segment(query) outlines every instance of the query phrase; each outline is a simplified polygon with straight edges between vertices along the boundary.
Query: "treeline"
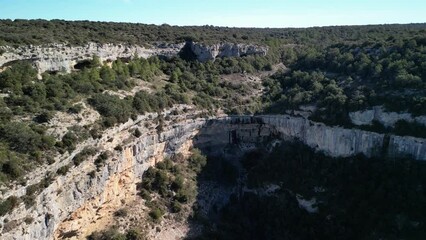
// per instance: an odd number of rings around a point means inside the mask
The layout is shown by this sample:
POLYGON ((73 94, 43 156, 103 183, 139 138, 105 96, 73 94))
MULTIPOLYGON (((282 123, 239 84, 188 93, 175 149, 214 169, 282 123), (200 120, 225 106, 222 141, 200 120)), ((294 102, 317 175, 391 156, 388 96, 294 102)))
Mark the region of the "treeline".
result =
POLYGON ((398 38, 415 35, 424 36, 425 30, 425 24, 386 25, 366 26, 351 26, 317 27, 301 29, 291 28, 235 28, 207 26, 191 26, 181 27, 164 24, 160 26, 134 23, 94 22, 88 21, 40 20, 18 20, 0 20, 0 45, 10 45, 15 46, 32 44, 37 45, 49 43, 67 43, 77 45, 89 42, 142 44, 156 42, 182 42, 186 40, 191 40, 214 43, 226 41, 231 42, 243 42, 272 44, 278 40, 288 44, 318 45, 325 46, 335 43, 346 42, 351 43, 369 41, 376 42, 392 36, 398 38))

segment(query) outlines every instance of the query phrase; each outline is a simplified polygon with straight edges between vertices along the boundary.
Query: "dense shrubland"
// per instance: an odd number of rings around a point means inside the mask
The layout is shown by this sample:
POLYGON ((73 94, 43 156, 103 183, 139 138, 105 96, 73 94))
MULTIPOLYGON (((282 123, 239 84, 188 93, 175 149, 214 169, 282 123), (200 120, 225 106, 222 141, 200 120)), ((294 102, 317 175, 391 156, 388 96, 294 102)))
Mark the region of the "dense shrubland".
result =
POLYGON ((61 42, 77 45, 89 42, 142 44, 154 42, 182 42, 186 40, 192 40, 210 43, 214 43, 226 41, 233 42, 265 43, 272 46, 278 42, 292 44, 310 44, 325 46, 336 43, 347 42, 351 43, 368 41, 375 42, 392 37, 399 39, 409 36, 424 36, 425 30, 425 24, 393 25, 357 26, 318 27, 302 29, 290 28, 285 29, 273 28, 256 29, 250 28, 236 28, 207 26, 192 26, 180 27, 164 24, 160 26, 155 25, 124 23, 56 20, 0 20, 0 45, 16 45, 41 44, 61 42))
POLYGON ((270 105, 269 111, 276 112, 282 112, 289 109, 298 109, 303 105, 315 105, 319 108, 312 117, 312 119, 336 125, 350 125, 348 112, 365 109, 377 105, 382 105, 389 111, 403 112, 407 111, 415 115, 426 115, 426 66, 423 62, 426 58, 426 38, 409 38, 403 39, 388 38, 379 42, 372 43, 366 42, 362 44, 337 44, 321 49, 308 47, 292 50, 295 55, 289 66, 291 70, 285 73, 278 74, 263 84, 270 90, 263 100, 270 105))
POLYGON ((101 67, 96 63, 97 59, 94 56, 93 64, 87 68, 70 74, 43 74, 42 80, 37 79, 37 72, 32 66, 25 62, 15 64, 0 73, 0 92, 6 95, 0 99, 0 153, 0 177, 1 181, 20 178, 26 170, 40 163, 51 161, 50 157, 55 151, 73 150, 78 142, 89 137, 85 129, 76 126, 63 136, 62 141, 57 141, 52 137, 46 134, 46 127, 44 123, 49 122, 56 111, 78 113, 81 109, 81 105, 73 105, 79 100, 90 97, 95 106, 105 118, 105 125, 109 126, 117 122, 127 121, 128 116, 126 105, 116 99, 101 93, 106 90, 130 90, 135 84, 136 78, 140 81, 149 81, 161 72, 159 68, 159 60, 155 58, 148 60, 137 58, 127 65, 119 61, 114 62, 111 68, 105 66, 101 67), (108 104, 112 105, 102 109, 102 104, 108 104), (115 114, 119 119, 108 119, 115 114), (118 110, 113 108, 117 102, 118 110))

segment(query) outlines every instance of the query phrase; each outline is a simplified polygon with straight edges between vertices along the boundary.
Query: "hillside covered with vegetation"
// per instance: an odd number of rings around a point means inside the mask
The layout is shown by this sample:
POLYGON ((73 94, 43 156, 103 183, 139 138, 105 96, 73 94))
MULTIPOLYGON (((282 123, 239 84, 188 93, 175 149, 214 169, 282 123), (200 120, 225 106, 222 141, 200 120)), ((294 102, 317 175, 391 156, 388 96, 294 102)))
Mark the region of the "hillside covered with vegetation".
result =
MULTIPOLYGON (((426 24, 330 27, 299 29, 272 29, 230 28, 209 26, 195 27, 162 26, 124 23, 51 20, 0 20, 0 46, 39 45, 58 42, 73 45, 81 45, 89 42, 104 43, 151 44, 160 42, 179 43, 189 40, 207 43, 230 42, 259 44, 268 46, 270 50, 266 56, 249 56, 218 59, 204 63, 182 59, 178 56, 169 58, 152 57, 148 59, 136 57, 128 62, 117 60, 108 65, 100 62, 96 55, 86 67, 71 73, 43 73, 41 79, 37 78, 37 71, 29 61, 17 62, 1 69, 0 76, 0 184, 4 187, 14 182, 23 185, 29 185, 25 177, 28 172, 43 164, 53 164, 57 155, 73 151, 80 141, 99 138, 104 130, 146 113, 160 112, 177 104, 193 105, 207 115, 222 114, 258 114, 281 113, 298 110, 305 106, 312 106, 316 109, 309 118, 315 121, 352 128, 349 112, 368 109, 374 106, 384 106, 386 111, 407 112, 415 116, 426 115, 426 24), (100 114, 99 119, 87 125, 77 124, 68 128, 66 133, 59 138, 50 134, 51 121, 57 114, 72 115, 80 114, 85 108, 100 114), (243 81, 257 76, 259 81, 243 81)), ((219 217, 222 223, 204 233, 207 238, 237 238, 242 235, 251 238, 264 238, 273 227, 272 236, 287 234, 303 240, 316 237, 326 239, 338 236, 343 239, 394 238, 424 236, 424 200, 424 166, 407 160, 390 163, 381 159, 367 160, 362 156, 335 160, 299 146, 295 146, 295 150, 285 149, 248 166, 248 183, 255 184, 285 181, 288 189, 281 189, 278 197, 245 195, 244 199, 232 200, 219 217), (316 215, 310 215, 298 207, 293 190, 311 197, 316 183, 322 183, 329 191, 316 197, 321 211, 316 215), (368 203, 380 204, 390 199, 386 204, 369 213, 368 203), (260 221, 267 218, 269 229, 260 221), (350 193, 344 191, 347 186, 356 192, 350 193), (274 221, 278 216, 285 216, 283 221, 274 221), (244 232, 241 226, 256 232, 244 232), (268 205, 268 209, 252 207, 268 205), (393 209, 402 206, 403 212, 393 209), (260 172, 269 172, 267 177, 260 172), (278 163, 278 156, 284 160, 278 163)), ((373 131, 426 138, 426 126, 402 121, 392 127, 385 127, 379 124, 359 127, 373 131)), ((49 175, 39 184, 31 186, 25 199, 8 198, 0 202, 0 215, 6 214, 21 201, 31 205, 35 193, 50 184, 53 177, 49 175)), ((164 182, 171 182, 172 166, 157 171, 152 169, 147 173, 153 182, 145 182, 145 191, 161 195, 179 194, 155 182, 156 176, 170 176, 164 182)), ((166 198, 169 207, 181 210, 182 203, 173 198, 166 198)), ((91 151, 84 151, 73 160, 75 165, 80 164, 91 151)), ((154 205, 152 218, 161 217, 154 205)), ((62 170, 54 174, 66 174, 67 168, 62 170)))

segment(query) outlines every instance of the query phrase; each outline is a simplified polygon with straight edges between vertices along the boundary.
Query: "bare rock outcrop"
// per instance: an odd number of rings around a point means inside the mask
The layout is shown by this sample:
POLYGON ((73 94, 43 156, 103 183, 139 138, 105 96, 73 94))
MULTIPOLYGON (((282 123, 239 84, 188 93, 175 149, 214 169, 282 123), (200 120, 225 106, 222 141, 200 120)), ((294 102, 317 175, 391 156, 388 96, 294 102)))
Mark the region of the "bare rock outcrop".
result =
POLYGON ((174 56, 179 52, 183 45, 184 44, 158 44, 154 46, 145 47, 143 46, 123 44, 106 44, 90 43, 80 46, 72 46, 64 44, 53 44, 38 46, 25 46, 14 48, 6 46, 0 48, 5 52, 0 57, 0 67, 4 67, 13 62, 21 60, 26 60, 32 62, 40 74, 47 71, 52 72, 71 72, 77 64, 92 59, 94 55, 98 56, 101 61, 113 61, 119 59, 130 59, 137 55, 137 56, 145 58, 156 55, 157 56, 174 56))
MULTIPOLYGON (((69 237, 80 238, 94 230, 100 230, 105 223, 101 215, 103 211, 113 212, 121 207, 122 201, 130 201, 136 197, 136 183, 140 181, 143 173, 147 168, 169 155, 188 150, 193 144, 198 147, 208 148, 213 151, 223 151, 223 147, 229 144, 237 145, 242 151, 248 151, 263 141, 278 140, 296 140, 328 155, 337 157, 363 154, 370 157, 384 155, 389 158, 402 157, 411 157, 417 160, 426 160, 426 139, 388 135, 354 129, 327 126, 323 124, 310 121, 304 118, 287 115, 239 116, 209 119, 198 118, 190 113, 183 116, 178 116, 164 124, 162 132, 158 132, 153 125, 156 114, 149 114, 107 130, 99 140, 90 139, 78 146, 76 151, 64 157, 54 165, 43 167, 29 174, 32 184, 37 183, 50 171, 55 172, 60 167, 71 163, 73 157, 86 146, 94 147, 100 152, 110 150, 111 154, 101 167, 94 164, 97 155, 88 158, 81 164, 72 168, 64 175, 58 175, 50 185, 35 196, 36 204, 27 208, 23 202, 12 212, 0 218, 2 223, 0 239, 15 239, 52 239, 69 237), (137 138, 132 136, 131 130, 136 128, 141 129, 143 135, 137 138), (122 146, 121 152, 113 149, 118 145, 122 146), (8 225, 4 222, 8 218, 8 225)), ((19 186, 0 194, 3 199, 13 195, 19 197, 25 196, 27 187, 19 186)))
POLYGON ((349 115, 352 123, 356 125, 371 125, 374 120, 379 122, 386 127, 393 127, 397 121, 403 120, 409 122, 416 122, 426 126, 426 116, 418 116, 414 117, 409 113, 385 112, 382 106, 375 106, 371 109, 362 111, 350 112, 349 115))
POLYGON ((199 61, 204 62, 218 58, 229 57, 240 57, 250 55, 256 55, 265 56, 268 51, 268 47, 251 44, 224 43, 210 45, 199 43, 187 42, 188 47, 199 61))
POLYGON ((269 138, 273 138, 292 141, 297 140, 309 146, 330 156, 337 157, 344 157, 362 154, 368 157, 379 156, 384 155, 389 158, 409 157, 418 160, 426 160, 426 139, 420 138, 389 135, 355 129, 347 129, 340 127, 334 127, 328 126, 322 123, 313 122, 302 117, 296 117, 288 115, 262 115, 258 116, 237 116, 229 117, 213 120, 207 125, 209 129, 203 130, 197 138, 198 143, 203 146, 212 146, 213 149, 219 149, 226 144, 231 143, 245 144, 246 148, 250 149, 247 144, 253 144, 261 142, 269 138))
MULTIPOLYGON (((27 208, 23 202, 11 213, 0 218, 1 223, 7 218, 15 223, 12 229, 4 224, 0 227, 0 238, 5 240, 14 239, 30 240, 35 239, 60 239, 64 238, 79 239, 100 227, 104 227, 101 222, 94 224, 99 217, 99 212, 103 209, 111 211, 120 207, 123 201, 128 201, 136 198, 136 183, 140 181, 143 173, 148 167, 168 156, 186 150, 192 144, 188 144, 204 123, 204 119, 191 119, 180 116, 180 121, 170 122, 164 126, 164 130, 160 133, 152 126, 146 127, 146 121, 151 121, 157 114, 148 114, 114 128, 108 129, 100 139, 87 141, 79 145, 76 151, 63 159, 59 163, 49 167, 44 167, 33 176, 31 184, 36 183, 49 172, 55 172, 57 168, 71 163, 74 156, 85 146, 94 147, 100 152, 110 151, 109 157, 102 166, 96 166, 94 162, 98 155, 86 157, 85 161, 79 165, 71 168, 65 175, 58 175, 50 185, 35 196, 35 204, 27 208), (135 128, 139 128, 143 133, 142 137, 136 138, 129 132, 135 128), (121 152, 113 149, 118 145, 122 146, 121 152), (30 222, 25 219, 32 219, 30 222), (94 229, 87 228, 89 226, 94 229)), ((25 197, 27 187, 21 186, 0 196, 5 199, 9 196, 25 197)))
MULTIPOLYGON (((91 42, 81 46, 72 46, 65 44, 53 44, 37 46, 23 46, 15 48, 7 46, 0 47, 4 53, 0 55, 0 69, 7 67, 10 64, 17 61, 30 61, 37 69, 39 74, 46 72, 70 72, 80 65, 84 65, 85 61, 92 59, 94 55, 98 56, 101 61, 113 61, 119 59, 130 59, 136 56, 147 58, 151 56, 160 56, 169 57, 177 55, 184 47, 185 43, 174 44, 160 43, 152 45, 143 46, 124 44, 100 44, 91 42)), ((236 57, 248 55, 266 55, 268 48, 263 46, 248 44, 239 44, 225 43, 209 45, 190 42, 190 49, 196 55, 196 59, 202 62, 215 59, 217 57, 236 57)))

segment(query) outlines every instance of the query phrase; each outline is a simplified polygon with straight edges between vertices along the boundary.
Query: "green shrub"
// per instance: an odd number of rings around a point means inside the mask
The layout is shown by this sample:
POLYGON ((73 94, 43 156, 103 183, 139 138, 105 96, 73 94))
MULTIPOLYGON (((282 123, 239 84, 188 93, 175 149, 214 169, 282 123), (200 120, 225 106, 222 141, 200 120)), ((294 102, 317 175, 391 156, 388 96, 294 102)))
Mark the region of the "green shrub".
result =
POLYGON ((139 194, 144 200, 148 201, 148 202, 152 200, 152 198, 149 192, 145 189, 141 189, 139 194))
POLYGON ((171 210, 173 213, 177 213, 181 212, 182 208, 182 204, 177 201, 172 201, 171 210))
POLYGON ((95 94, 90 100, 89 98, 89 102, 104 118, 104 124, 108 127, 112 126, 117 123, 122 123, 128 121, 132 113, 131 100, 133 99, 120 99, 118 96, 105 94, 95 94))
POLYGON ((56 173, 60 175, 66 175, 70 168, 70 167, 69 163, 68 165, 65 165, 59 168, 56 173))
POLYGON ((7 198, 7 199, 0 203, 0 216, 3 216, 8 213, 12 211, 18 204, 19 199, 18 198, 14 196, 11 196, 7 198))
POLYGON ((184 180, 183 176, 179 175, 173 180, 173 181, 171 185, 171 189, 176 192, 183 188, 184 186, 184 180))
POLYGON ((109 156, 109 152, 102 152, 96 159, 94 163, 98 170, 99 170, 100 167, 104 166, 105 162, 108 158, 109 156))
POLYGON ((190 194, 187 189, 182 189, 178 191, 175 197, 176 200, 181 203, 186 203, 188 202, 190 198, 190 194))
POLYGON ((131 229, 129 229, 126 234, 126 240, 142 240, 146 239, 146 238, 145 234, 139 229, 133 228, 131 229))
POLYGON ((46 123, 50 121, 53 118, 54 114, 52 112, 48 111, 43 111, 43 112, 36 116, 35 121, 38 123, 46 123))
POLYGON ((90 147, 87 147, 82 150, 82 151, 75 155, 73 159, 72 160, 75 166, 78 166, 80 164, 89 157, 94 155, 95 153, 96 155, 96 151, 95 149, 90 147))
POLYGON ((114 216, 119 217, 126 217, 128 214, 128 210, 126 208, 122 208, 118 210, 114 213, 114 216))
POLYGON ((207 161, 207 158, 203 155, 202 155, 200 150, 196 149, 193 149, 191 152, 192 154, 189 159, 188 158, 190 168, 196 172, 197 173, 201 172, 202 168, 206 165, 207 161))
POLYGON ((153 209, 149 212, 149 216, 155 221, 161 220, 160 219, 164 214, 164 212, 159 208, 155 208, 153 209))
POLYGON ((105 231, 97 232, 99 231, 94 232, 86 238, 89 240, 126 240, 126 236, 118 231, 116 228, 113 227, 105 231))
POLYGON ((75 149, 78 139, 77 135, 73 132, 72 131, 68 131, 62 138, 62 145, 59 147, 63 147, 65 148, 69 151, 75 150, 75 149))
POLYGON ((74 105, 70 107, 69 106, 68 112, 73 114, 77 114, 81 112, 83 109, 83 105, 81 104, 76 104, 74 105))
POLYGON ((94 179, 96 175, 96 171, 94 170, 88 173, 88 174, 92 180, 93 179, 94 179))

